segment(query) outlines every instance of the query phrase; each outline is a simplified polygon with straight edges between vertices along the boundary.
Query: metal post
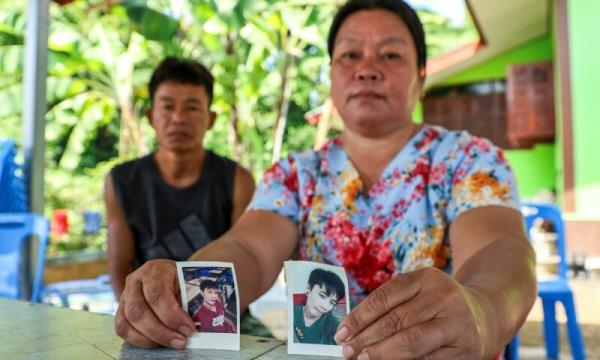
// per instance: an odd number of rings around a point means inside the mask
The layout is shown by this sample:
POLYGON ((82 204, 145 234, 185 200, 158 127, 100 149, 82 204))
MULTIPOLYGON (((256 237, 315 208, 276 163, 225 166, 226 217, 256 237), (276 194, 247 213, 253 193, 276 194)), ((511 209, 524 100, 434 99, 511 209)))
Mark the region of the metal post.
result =
MULTIPOLYGON (((29 0, 27 10, 27 20, 25 46, 25 63, 23 85, 23 127, 24 171, 30 212, 44 214, 44 178, 45 156, 45 138, 44 134, 45 116, 47 110, 46 89, 48 54, 49 8, 49 0, 29 0)), ((26 283, 26 290, 31 289, 36 262, 39 242, 27 242, 26 251, 28 261, 23 268, 27 273, 23 274, 23 278, 26 283)), ((30 296, 29 290, 24 293, 27 300, 30 296)))
POLYGON ((29 206, 31 212, 43 214, 44 198, 44 177, 45 139, 44 135, 45 115, 47 110, 46 89, 48 54, 49 0, 29 0, 27 11, 27 26, 25 44, 25 62, 23 86, 24 90, 23 99, 23 143, 25 159, 24 169, 27 186, 29 206))

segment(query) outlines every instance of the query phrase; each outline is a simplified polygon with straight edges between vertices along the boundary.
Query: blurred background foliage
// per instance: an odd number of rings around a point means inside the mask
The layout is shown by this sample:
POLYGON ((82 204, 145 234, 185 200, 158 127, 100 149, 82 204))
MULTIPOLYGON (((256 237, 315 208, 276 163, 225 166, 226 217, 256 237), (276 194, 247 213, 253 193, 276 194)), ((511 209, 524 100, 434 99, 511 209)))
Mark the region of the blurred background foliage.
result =
MULTIPOLYGON (((50 6, 49 55, 47 88, 46 141, 45 215, 50 218, 55 208, 69 211, 70 232, 51 241, 50 253, 86 248, 105 249, 105 228, 95 235, 83 235, 82 214, 85 210, 99 211, 104 216, 103 195, 104 177, 116 163, 151 152, 157 144, 143 111, 149 105, 147 85, 152 70, 163 57, 170 55, 193 58, 205 64, 216 78, 213 109, 218 115, 217 123, 205 140, 206 147, 237 160, 252 171, 257 180, 271 163, 290 152, 313 147, 316 129, 305 120, 304 114, 326 102, 329 85, 329 60, 326 48, 327 30, 336 8, 343 0, 77 0, 63 6, 52 2, 50 6)), ((21 142, 22 89, 26 12, 26 1, 0 0, 0 138, 11 138, 21 142)), ((434 56, 463 43, 478 38, 473 26, 454 27, 448 19, 423 9, 420 13, 426 26, 430 55, 434 56)))

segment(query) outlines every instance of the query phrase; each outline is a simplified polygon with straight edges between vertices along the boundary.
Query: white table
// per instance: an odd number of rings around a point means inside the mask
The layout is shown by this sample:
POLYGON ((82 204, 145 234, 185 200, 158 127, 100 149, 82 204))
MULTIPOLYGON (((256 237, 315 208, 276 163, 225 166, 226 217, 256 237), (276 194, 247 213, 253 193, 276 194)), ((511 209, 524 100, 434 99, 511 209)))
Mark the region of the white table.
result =
POLYGON ((237 359, 259 359, 263 360, 272 359, 318 359, 318 357, 288 355, 285 343, 280 340, 241 335, 240 351, 196 350, 174 350, 168 349, 146 350, 134 347, 125 343, 114 333, 114 320, 112 316, 72 310, 45 305, 0 298, 0 359, 110 359, 237 359))

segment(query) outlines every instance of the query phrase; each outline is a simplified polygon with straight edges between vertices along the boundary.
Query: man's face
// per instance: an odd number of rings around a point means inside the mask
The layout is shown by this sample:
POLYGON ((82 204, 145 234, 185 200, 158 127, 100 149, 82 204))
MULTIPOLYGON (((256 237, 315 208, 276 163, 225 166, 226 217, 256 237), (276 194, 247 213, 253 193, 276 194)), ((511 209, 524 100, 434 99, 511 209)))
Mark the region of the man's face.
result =
POLYGON ((331 78, 331 95, 335 106, 344 121, 347 130, 369 137, 376 137, 402 127, 411 121, 412 111, 420 96, 422 85, 418 72, 416 51, 413 39, 406 25, 397 15, 385 10, 363 10, 350 15, 343 23, 337 35, 332 55, 331 78))
POLYGON ((209 108, 209 101, 206 90, 203 86, 191 84, 184 84, 173 82, 166 82, 159 85, 154 95, 152 108, 147 111, 147 115, 156 134, 160 147, 166 150, 183 153, 193 151, 202 147, 204 135, 212 126, 216 116, 209 108))
POLYGON ((337 296, 333 291, 328 297, 325 287, 317 284, 312 287, 312 289, 309 289, 305 306, 308 312, 311 316, 319 318, 323 315, 331 311, 337 304, 337 296))
POLYGON ((220 293, 218 289, 214 288, 205 288, 202 292, 203 298, 205 303, 212 306, 218 301, 218 298, 220 293))

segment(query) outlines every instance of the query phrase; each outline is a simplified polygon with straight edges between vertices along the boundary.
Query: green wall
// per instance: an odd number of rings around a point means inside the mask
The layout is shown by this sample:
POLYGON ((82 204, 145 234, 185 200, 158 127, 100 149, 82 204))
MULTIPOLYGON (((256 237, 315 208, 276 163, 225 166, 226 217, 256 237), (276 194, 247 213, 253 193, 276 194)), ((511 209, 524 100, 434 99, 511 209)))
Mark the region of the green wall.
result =
POLYGON ((448 78, 437 86, 453 85, 457 84, 499 79, 504 79, 506 76, 507 67, 511 64, 553 60, 553 51, 552 40, 549 36, 545 36, 525 44, 489 60, 484 63, 448 78))
MULTIPOLYGON (((556 148, 554 144, 538 144, 531 150, 509 150, 504 152, 516 176, 520 194, 522 198, 532 197, 541 191, 556 188, 556 170, 555 166, 556 148)), ((551 36, 544 36, 520 46, 461 73, 455 74, 437 86, 443 86, 474 82, 501 79, 506 78, 507 67, 512 64, 546 61, 553 60, 553 41, 551 36)))
POLYGON ((544 189, 551 189, 555 188, 555 171, 554 167, 555 159, 555 144, 538 144, 529 150, 514 150, 506 151, 505 154, 516 176, 520 195, 523 198, 528 198, 537 194, 544 189))
POLYGON ((600 30, 600 0, 579 0, 568 2, 572 100, 574 140, 574 158, 577 213, 600 215, 600 210, 600 57, 600 42, 599 38, 600 30))

